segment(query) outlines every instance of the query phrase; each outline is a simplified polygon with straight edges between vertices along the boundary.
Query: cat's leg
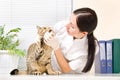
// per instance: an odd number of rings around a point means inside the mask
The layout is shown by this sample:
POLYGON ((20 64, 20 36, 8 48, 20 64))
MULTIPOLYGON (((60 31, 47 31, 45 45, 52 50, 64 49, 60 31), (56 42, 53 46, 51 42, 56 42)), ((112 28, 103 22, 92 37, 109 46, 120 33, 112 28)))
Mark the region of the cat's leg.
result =
POLYGON ((47 73, 50 75, 58 75, 62 73, 59 71, 55 71, 52 69, 52 65, 51 64, 47 64, 46 69, 47 67, 47 73))
POLYGON ((33 75, 40 75, 44 73, 45 71, 46 73, 47 68, 46 70, 46 66, 41 66, 43 65, 39 66, 39 68, 35 69, 30 73, 33 75))
POLYGON ((38 63, 44 62, 44 64, 47 64, 49 59, 50 59, 50 55, 48 53, 44 53, 40 58, 38 61, 38 63))

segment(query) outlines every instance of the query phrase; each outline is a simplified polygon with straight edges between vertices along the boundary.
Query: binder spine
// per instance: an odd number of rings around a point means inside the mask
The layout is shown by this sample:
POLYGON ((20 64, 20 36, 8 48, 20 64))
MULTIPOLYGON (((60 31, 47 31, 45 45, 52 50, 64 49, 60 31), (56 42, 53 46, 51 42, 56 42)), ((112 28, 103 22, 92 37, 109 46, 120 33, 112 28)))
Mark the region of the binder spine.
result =
POLYGON ((106 55, 106 45, 105 47, 106 43, 105 41, 99 41, 100 48, 99 53, 100 51, 100 69, 101 73, 107 73, 107 67, 106 64, 107 66, 106 55))
POLYGON ((112 41, 110 40, 108 41, 106 41, 106 49, 107 61, 107 73, 112 73, 112 41))

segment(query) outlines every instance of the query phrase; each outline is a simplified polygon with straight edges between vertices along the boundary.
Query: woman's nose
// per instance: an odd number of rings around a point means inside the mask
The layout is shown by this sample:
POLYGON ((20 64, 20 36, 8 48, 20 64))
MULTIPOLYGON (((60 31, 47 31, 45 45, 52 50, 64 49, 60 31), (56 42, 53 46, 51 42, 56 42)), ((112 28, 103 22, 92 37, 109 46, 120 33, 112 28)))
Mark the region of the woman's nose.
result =
POLYGON ((70 26, 69 22, 66 26, 66 28, 69 28, 70 26))

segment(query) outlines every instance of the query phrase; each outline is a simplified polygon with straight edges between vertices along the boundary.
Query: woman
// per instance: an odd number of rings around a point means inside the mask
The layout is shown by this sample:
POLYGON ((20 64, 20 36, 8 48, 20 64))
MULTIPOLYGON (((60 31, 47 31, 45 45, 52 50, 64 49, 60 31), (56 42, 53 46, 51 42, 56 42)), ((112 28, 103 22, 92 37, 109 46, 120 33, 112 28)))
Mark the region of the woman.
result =
POLYGON ((45 33, 44 38, 45 43, 52 47, 53 49, 53 51, 51 57, 51 61, 53 68, 54 69, 62 72, 63 73, 80 73, 85 72, 83 73, 90 71, 91 68, 93 64, 94 58, 96 51, 96 47, 97 41, 93 34, 94 31, 97 25, 97 16, 94 10, 93 10, 89 8, 82 8, 75 10, 72 14, 69 21, 62 21, 56 24, 53 28, 54 31, 56 35, 54 36, 53 37, 53 33, 47 32, 45 33))

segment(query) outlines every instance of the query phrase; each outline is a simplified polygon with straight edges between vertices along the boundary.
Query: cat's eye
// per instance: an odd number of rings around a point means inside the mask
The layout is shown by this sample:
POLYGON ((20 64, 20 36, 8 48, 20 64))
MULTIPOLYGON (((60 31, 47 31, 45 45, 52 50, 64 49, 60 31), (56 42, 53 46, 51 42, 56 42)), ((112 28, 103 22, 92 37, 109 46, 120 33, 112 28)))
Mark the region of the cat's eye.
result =
POLYGON ((52 32, 52 30, 49 30, 49 32, 52 32))
POLYGON ((46 29, 46 27, 43 28, 46 29))

